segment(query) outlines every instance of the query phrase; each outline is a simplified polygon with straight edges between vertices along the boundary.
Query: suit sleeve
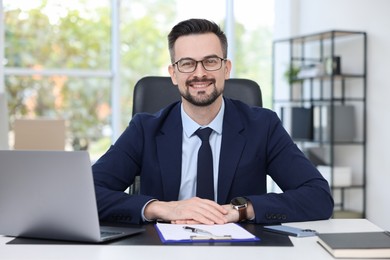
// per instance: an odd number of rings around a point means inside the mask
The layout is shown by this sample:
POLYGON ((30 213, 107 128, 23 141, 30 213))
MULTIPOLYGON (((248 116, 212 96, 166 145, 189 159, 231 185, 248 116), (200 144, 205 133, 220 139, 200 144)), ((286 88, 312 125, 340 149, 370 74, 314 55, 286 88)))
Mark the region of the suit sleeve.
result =
POLYGON ((267 142, 266 146, 267 170, 268 175, 273 179, 283 192, 279 194, 273 193, 268 193, 263 195, 247 196, 254 206, 255 214, 255 222, 260 223, 274 223, 315 220, 328 219, 332 215, 334 203, 331 194, 328 182, 322 176, 316 168, 306 157, 296 145, 286 131, 278 117, 274 112, 269 125, 267 142))
POLYGON ((100 159, 92 166, 99 217, 100 221, 130 223, 137 224, 142 223, 141 211, 145 204, 154 197, 139 195, 130 195, 124 191, 134 182, 135 176, 140 174, 141 156, 143 147, 143 134, 137 121, 137 118, 133 118, 128 127, 118 139, 100 159))

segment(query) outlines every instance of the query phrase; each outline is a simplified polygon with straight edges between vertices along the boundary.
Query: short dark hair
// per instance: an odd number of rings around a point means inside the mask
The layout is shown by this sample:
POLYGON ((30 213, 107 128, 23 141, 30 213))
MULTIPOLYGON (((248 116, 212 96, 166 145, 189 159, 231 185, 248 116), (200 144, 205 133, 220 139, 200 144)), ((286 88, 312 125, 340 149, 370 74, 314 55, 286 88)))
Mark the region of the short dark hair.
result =
POLYGON ((179 37, 194 34, 198 34, 213 33, 219 38, 221 45, 223 53, 223 58, 227 58, 227 51, 228 47, 227 38, 225 34, 217 24, 211 21, 204 19, 190 19, 181 22, 174 26, 168 36, 168 45, 172 64, 174 61, 174 45, 176 41, 179 37))

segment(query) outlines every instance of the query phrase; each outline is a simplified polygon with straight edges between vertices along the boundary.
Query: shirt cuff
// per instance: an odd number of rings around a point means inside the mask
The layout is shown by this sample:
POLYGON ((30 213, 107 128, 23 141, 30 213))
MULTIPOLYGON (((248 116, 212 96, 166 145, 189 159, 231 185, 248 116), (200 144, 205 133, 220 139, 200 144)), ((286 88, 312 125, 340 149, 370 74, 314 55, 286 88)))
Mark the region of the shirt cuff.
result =
POLYGON ((150 203, 154 201, 157 201, 157 199, 152 199, 150 200, 146 203, 142 209, 141 214, 141 216, 144 222, 152 222, 156 220, 150 220, 145 217, 144 213, 146 206, 150 203))

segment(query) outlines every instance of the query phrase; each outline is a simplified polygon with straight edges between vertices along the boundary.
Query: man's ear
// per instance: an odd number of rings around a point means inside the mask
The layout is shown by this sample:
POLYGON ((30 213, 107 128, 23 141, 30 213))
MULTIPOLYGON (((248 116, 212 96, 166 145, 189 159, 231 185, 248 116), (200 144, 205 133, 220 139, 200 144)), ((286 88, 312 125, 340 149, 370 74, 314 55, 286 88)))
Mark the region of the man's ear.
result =
POLYGON ((173 65, 169 65, 168 67, 168 71, 171 77, 171 79, 174 85, 177 85, 176 74, 176 73, 175 69, 173 65))
POLYGON ((230 60, 226 60, 225 63, 224 67, 225 73, 225 79, 229 79, 230 78, 230 74, 232 66, 232 64, 230 60))

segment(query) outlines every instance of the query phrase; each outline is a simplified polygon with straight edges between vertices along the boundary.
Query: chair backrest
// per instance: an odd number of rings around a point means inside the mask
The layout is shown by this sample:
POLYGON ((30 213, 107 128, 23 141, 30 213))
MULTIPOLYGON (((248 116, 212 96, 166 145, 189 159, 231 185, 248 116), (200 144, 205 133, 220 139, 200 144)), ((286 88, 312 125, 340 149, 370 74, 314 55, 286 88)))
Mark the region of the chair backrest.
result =
POLYGON ((14 123, 14 134, 15 138, 14 149, 19 150, 65 150, 66 128, 65 124, 65 120, 61 119, 16 119, 14 123))
MULTIPOLYGON (((133 115, 140 112, 144 112, 153 113, 176 101, 180 100, 180 95, 177 87, 172 82, 170 77, 165 77, 149 76, 140 79, 136 84, 134 88, 133 99, 133 115)), ((260 86, 252 80, 234 78, 226 81, 225 83, 224 96, 242 101, 249 105, 262 107, 262 96, 260 86)))

